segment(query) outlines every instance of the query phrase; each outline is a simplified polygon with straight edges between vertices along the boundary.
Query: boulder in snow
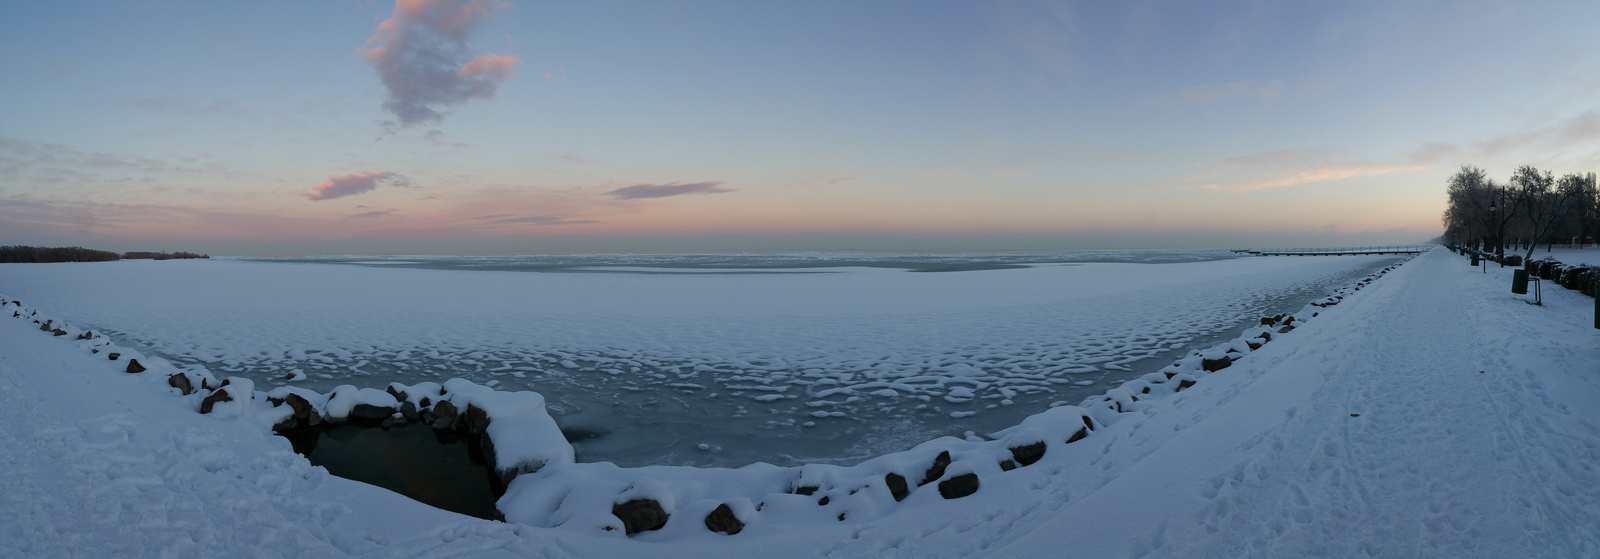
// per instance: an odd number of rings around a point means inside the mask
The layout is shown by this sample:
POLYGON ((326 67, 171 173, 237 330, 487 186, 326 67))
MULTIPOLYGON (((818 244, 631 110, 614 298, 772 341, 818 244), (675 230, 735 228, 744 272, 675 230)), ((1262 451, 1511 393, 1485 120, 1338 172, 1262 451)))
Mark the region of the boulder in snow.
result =
POLYGON ((979 489, 979 479, 975 473, 967 473, 952 477, 939 483, 938 488, 942 497, 946 499, 957 499, 974 494, 979 489))
POLYGON ((1047 446, 1044 441, 1040 441, 1033 444, 1014 447, 1009 449, 1016 463, 1021 466, 1028 466, 1036 462, 1043 457, 1047 450, 1047 446))
POLYGON ((917 484, 919 487, 937 480, 943 477, 946 469, 951 462, 951 457, 949 451, 942 451, 935 459, 933 463, 927 471, 923 480, 917 484))
POLYGON ((169 375, 168 385, 172 387, 179 389, 182 395, 188 395, 194 392, 192 382, 185 373, 180 372, 169 375))
POLYGON ((667 524, 669 515, 655 499, 635 499, 619 504, 614 504, 612 514, 622 521, 624 525, 625 533, 630 536, 640 532, 658 530, 667 524))
POLYGON ((200 414, 208 414, 212 412, 216 403, 234 401, 226 387, 222 387, 212 393, 202 400, 200 410, 200 414))
POLYGON ((905 497, 909 495, 909 489, 906 478, 899 474, 891 472, 885 475, 885 483, 895 501, 902 501, 905 497))
POLYGON ((1232 358, 1225 354, 1214 358, 1205 358, 1202 362, 1202 368, 1208 372, 1215 372, 1231 366, 1232 358))
POLYGON ((137 359, 130 359, 125 370, 128 373, 140 373, 146 371, 146 368, 139 363, 137 359))
POLYGON ((707 529, 713 532, 720 532, 729 535, 736 535, 743 529, 744 523, 736 517, 730 506, 724 503, 720 505, 706 517, 705 522, 707 529))

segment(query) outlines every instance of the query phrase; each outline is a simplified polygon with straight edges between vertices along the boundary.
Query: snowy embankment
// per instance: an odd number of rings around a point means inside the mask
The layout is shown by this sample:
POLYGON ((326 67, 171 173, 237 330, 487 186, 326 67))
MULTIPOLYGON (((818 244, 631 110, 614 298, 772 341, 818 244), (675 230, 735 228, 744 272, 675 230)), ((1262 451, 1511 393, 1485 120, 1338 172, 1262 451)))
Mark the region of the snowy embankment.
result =
POLYGON ((1011 556, 1264 555, 1501 555, 1539 549, 1550 555, 1593 555, 1600 540, 1600 435, 1592 418, 1600 411, 1600 335, 1590 328, 1592 301, 1570 292, 1546 293, 1546 308, 1528 306, 1508 293, 1509 272, 1482 275, 1448 252, 1435 250, 1377 280, 1303 310, 1318 316, 1253 328, 1232 341, 1076 406, 1060 406, 986 440, 940 439, 852 467, 704 469, 663 467, 620 469, 604 464, 554 465, 516 479, 501 506, 514 522, 501 525, 428 509, 386 491, 329 477, 297 457, 259 421, 194 413, 159 377, 111 370, 102 356, 74 349, 70 336, 50 336, 24 320, 0 320, 0 408, 8 428, 0 433, 7 470, 1 555, 89 553, 214 555, 251 549, 259 553, 386 556, 516 554, 524 556, 1011 556), (650 500, 670 514, 662 529, 626 537, 615 507, 650 500), (737 535, 712 532, 730 518, 745 525, 737 535), (909 481, 902 500, 889 474, 909 481), (1272 343, 1250 347, 1268 328, 1272 343))

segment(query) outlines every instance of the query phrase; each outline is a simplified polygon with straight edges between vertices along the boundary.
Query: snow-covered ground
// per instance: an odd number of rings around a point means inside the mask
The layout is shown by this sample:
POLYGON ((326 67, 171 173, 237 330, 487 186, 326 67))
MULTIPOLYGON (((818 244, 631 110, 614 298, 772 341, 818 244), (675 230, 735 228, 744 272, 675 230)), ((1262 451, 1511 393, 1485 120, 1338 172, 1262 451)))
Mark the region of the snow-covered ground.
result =
POLYGON ((1065 263, 1020 267, 1019 257, 947 258, 913 262, 904 257, 731 258, 637 257, 619 261, 566 257, 550 261, 504 258, 319 261, 140 261, 40 265, 0 264, 0 290, 128 345, 184 365, 203 365, 217 375, 249 377, 266 390, 297 371, 306 378, 292 384, 324 392, 342 383, 369 386, 463 378, 505 389, 540 391, 563 429, 579 434, 578 457, 627 465, 670 464, 738 466, 758 461, 787 465, 821 461, 852 463, 938 436, 999 430, 1056 402, 1074 402, 1156 369, 1188 350, 1234 334, 1260 316, 1290 311, 1397 259, 1393 256, 1321 258, 1242 258, 1194 251, 1095 255, 1125 262, 1065 263), (972 269, 956 273, 910 273, 904 269, 972 269), (1158 263, 1125 263, 1139 256, 1158 263))
MULTIPOLYGON (((1448 251, 1436 250, 1409 262, 1185 391, 1132 402, 1083 441, 1052 446, 1036 464, 1005 472, 984 470, 984 485, 973 495, 947 501, 926 488, 865 514, 817 523, 818 504, 788 493, 768 495, 762 511, 737 511, 752 528, 734 537, 680 526, 630 538, 580 525, 549 528, 479 520, 431 509, 377 488, 335 478, 307 464, 257 422, 196 414, 153 376, 124 374, 68 337, 52 337, 27 320, 0 320, 0 489, 0 556, 264 556, 831 557, 1258 556, 1595 556, 1600 548, 1600 330, 1593 329, 1594 300, 1564 289, 1546 290, 1543 308, 1509 293, 1510 268, 1482 273, 1448 251)), ((646 468, 594 475, 598 485, 665 474, 646 468)), ((645 484, 600 499, 661 492, 645 484)), ((847 489, 823 482, 819 495, 847 489)), ((700 522, 684 512, 669 522, 700 522)), ((953 449, 963 441, 930 441, 953 449)), ((678 502, 679 512, 701 505, 678 502)))
POLYGON ((1533 252, 1532 259, 1552 258, 1565 264, 1572 265, 1586 264, 1600 267, 1600 248, 1592 247, 1580 249, 1570 248, 1558 248, 1548 251, 1541 247, 1533 252))

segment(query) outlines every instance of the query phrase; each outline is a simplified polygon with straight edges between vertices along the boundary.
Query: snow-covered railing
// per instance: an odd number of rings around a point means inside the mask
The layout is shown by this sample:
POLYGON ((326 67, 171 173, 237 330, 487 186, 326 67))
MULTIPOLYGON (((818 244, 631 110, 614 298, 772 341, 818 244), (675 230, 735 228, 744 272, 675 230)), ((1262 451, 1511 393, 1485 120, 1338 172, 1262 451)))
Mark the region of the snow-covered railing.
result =
POLYGON ((607 462, 578 463, 537 393, 499 391, 461 379, 407 386, 395 382, 384 390, 338 386, 329 395, 288 386, 261 393, 248 378, 232 377, 219 382, 200 365, 180 370, 167 361, 112 344, 104 335, 74 329, 0 295, 0 305, 15 305, 13 317, 34 321, 56 336, 70 336, 82 350, 105 355, 122 370, 143 376, 184 398, 196 411, 220 418, 251 420, 266 428, 282 430, 346 420, 421 421, 442 429, 462 429, 483 435, 508 490, 496 505, 508 522, 622 536, 659 531, 665 539, 699 530, 735 535, 752 526, 761 531, 781 530, 786 526, 869 520, 893 514, 903 508, 927 508, 990 488, 1023 491, 1021 479, 1006 473, 1064 457, 1062 450, 1119 421, 1125 413, 1148 410, 1151 402, 1191 388, 1208 375, 1224 370, 1276 338, 1289 333, 1400 265, 1396 263, 1308 305, 1297 313, 1264 317, 1232 340, 1192 352, 1168 366, 1073 405, 1060 405, 1026 418, 1020 424, 985 436, 943 437, 850 466, 821 464, 787 467, 758 463, 735 469, 662 466, 623 468, 607 462))

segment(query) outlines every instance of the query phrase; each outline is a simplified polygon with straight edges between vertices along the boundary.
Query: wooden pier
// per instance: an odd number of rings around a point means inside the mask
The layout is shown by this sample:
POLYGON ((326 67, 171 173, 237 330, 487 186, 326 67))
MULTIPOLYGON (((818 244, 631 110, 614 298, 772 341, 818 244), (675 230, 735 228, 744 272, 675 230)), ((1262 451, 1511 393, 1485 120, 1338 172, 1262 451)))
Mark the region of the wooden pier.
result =
POLYGON ((1311 248, 1244 249, 1235 249, 1231 252, 1263 256, 1323 256, 1356 255, 1411 254, 1417 254, 1431 249, 1434 245, 1423 245, 1419 246, 1387 246, 1365 247, 1311 248))

